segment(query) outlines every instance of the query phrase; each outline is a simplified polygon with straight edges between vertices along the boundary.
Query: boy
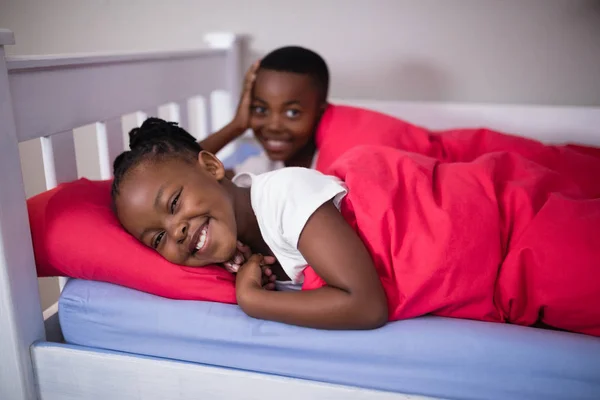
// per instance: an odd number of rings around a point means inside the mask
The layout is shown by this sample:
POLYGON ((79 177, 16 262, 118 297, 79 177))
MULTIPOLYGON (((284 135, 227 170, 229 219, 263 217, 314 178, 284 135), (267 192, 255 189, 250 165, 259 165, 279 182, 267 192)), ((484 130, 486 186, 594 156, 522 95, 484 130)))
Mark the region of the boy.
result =
POLYGON ((334 161, 350 149, 362 145, 381 145, 424 155, 442 162, 470 162, 482 155, 497 152, 511 152, 568 177, 592 197, 600 196, 595 175, 581 174, 581 170, 596 170, 600 149, 570 144, 554 146, 526 138, 486 129, 461 129, 433 132, 399 119, 366 109, 328 104, 329 71, 325 61, 313 51, 297 46, 278 48, 251 67, 246 76, 243 92, 236 115, 231 123, 199 144, 213 154, 251 127, 264 152, 248 159, 226 174, 230 178, 242 172, 258 175, 285 167, 302 167, 327 172, 334 161))
POLYGON ((329 83, 329 72, 325 61, 313 51, 297 46, 289 46, 274 50, 252 66, 247 72, 239 105, 234 119, 226 126, 200 143, 203 148, 214 154, 230 142, 243 134, 248 128, 252 129, 257 140, 265 150, 260 154, 249 158, 233 171, 227 171, 230 177, 235 173, 246 172, 259 174, 290 166, 314 168, 318 154, 315 143, 315 132, 322 116, 326 109, 329 83))

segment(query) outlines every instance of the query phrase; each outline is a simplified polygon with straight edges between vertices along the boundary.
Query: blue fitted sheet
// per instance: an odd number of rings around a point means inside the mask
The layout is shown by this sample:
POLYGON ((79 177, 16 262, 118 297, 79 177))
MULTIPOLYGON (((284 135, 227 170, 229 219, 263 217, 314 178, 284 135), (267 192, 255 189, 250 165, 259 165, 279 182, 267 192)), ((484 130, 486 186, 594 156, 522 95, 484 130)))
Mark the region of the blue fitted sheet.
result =
POLYGON ((460 399, 600 399, 600 339, 581 335, 500 324, 430 317, 392 323, 376 331, 320 331, 248 318, 237 306, 206 302, 172 300, 105 283, 70 279, 62 293, 59 304, 59 316, 65 340, 73 344, 305 379, 390 391, 460 399))

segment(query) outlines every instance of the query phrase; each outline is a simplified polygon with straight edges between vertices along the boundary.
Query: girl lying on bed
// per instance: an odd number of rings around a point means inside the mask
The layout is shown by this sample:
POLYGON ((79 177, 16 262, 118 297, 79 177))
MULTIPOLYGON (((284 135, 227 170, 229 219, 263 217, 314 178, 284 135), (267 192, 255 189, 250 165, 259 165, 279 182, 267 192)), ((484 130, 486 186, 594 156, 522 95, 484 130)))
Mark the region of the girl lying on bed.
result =
POLYGON ((152 118, 130 133, 130 150, 120 155, 114 165, 113 197, 118 218, 128 232, 175 264, 197 266, 230 262, 236 256, 239 239, 257 253, 240 267, 235 281, 238 304, 249 316, 315 328, 336 329, 368 329, 382 326, 386 321, 416 317, 426 314, 528 325, 543 323, 552 327, 600 336, 600 199, 591 197, 568 177, 510 153, 490 153, 467 163, 441 163, 436 159, 383 146, 354 147, 333 164, 328 175, 307 168, 286 168, 259 175, 241 174, 229 181, 220 161, 210 153, 203 151, 193 137, 175 124, 152 118), (302 285, 302 290, 273 291, 269 281, 273 275, 292 286, 302 285))

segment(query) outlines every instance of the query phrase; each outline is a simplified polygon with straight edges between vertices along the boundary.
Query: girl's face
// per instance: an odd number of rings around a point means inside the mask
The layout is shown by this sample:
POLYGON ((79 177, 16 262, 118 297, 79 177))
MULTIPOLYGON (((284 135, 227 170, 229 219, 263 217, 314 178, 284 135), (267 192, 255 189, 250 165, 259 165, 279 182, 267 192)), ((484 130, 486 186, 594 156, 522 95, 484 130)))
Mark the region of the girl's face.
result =
POLYGON ((251 112, 250 125, 256 137, 265 150, 269 158, 273 160, 287 161, 311 143, 314 137, 315 130, 326 104, 321 100, 321 96, 310 76, 302 74, 259 69, 254 85, 251 112))
POLYGON ((165 258, 171 262, 181 265, 197 267, 224 262, 232 258, 236 250, 237 230, 233 200, 221 182, 225 173, 223 166, 215 156, 206 152, 200 152, 197 160, 178 157, 151 158, 143 161, 132 169, 121 183, 119 194, 115 201, 119 220, 127 231, 146 245, 155 249, 165 258))

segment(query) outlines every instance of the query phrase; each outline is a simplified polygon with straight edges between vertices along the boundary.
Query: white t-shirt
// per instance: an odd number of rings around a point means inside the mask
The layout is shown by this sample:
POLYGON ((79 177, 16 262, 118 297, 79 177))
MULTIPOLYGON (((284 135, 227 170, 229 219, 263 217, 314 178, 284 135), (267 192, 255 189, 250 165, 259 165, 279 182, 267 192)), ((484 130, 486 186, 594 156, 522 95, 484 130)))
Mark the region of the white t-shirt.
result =
POLYGON ((323 174, 315 170, 297 167, 288 167, 258 175, 247 173, 239 174, 232 180, 238 187, 251 187, 251 205, 256 216, 262 236, 293 284, 301 284, 303 280, 303 271, 307 263, 298 249, 298 242, 301 234, 309 218, 318 208, 329 200, 333 200, 334 205, 339 209, 341 201, 347 193, 347 186, 336 177, 323 174))
MULTIPOLYGON (((260 154, 246 158, 246 160, 234 167, 235 174, 248 173, 258 175, 284 168, 285 166, 282 161, 274 161, 268 158, 267 154, 265 152, 261 152, 260 154)), ((313 157, 310 168, 315 169, 318 156, 318 151, 316 151, 313 157)))

